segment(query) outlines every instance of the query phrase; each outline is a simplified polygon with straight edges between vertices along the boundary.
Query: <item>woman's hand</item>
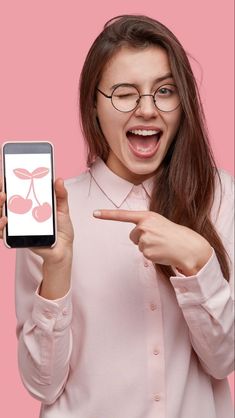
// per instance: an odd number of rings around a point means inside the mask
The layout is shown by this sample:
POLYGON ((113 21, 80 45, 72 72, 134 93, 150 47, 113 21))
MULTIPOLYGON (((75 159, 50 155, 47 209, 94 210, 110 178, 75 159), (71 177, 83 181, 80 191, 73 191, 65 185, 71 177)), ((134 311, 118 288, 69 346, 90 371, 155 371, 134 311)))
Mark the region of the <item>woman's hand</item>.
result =
POLYGON ((57 214, 57 241, 54 247, 50 248, 40 247, 34 248, 30 248, 33 252, 42 257, 45 263, 56 264, 60 263, 64 261, 66 257, 72 253, 72 249, 74 236, 73 228, 70 217, 69 213, 68 198, 67 192, 62 179, 57 179, 55 182, 56 206, 57 214))
POLYGON ((72 258, 73 254, 73 245, 74 233, 72 224, 69 213, 68 196, 62 179, 57 179, 55 182, 55 189, 57 208, 57 241, 54 247, 50 248, 32 248, 31 250, 44 259, 43 268, 43 278, 39 292, 42 297, 49 299, 58 299, 64 296, 68 291, 70 287, 72 258))
MULTIPOLYGON (((43 278, 40 290, 41 297, 42 296, 49 299, 57 299, 64 296, 67 293, 70 286, 74 234, 69 212, 68 197, 62 178, 55 181, 55 188, 57 212, 57 241, 54 247, 50 248, 40 247, 36 247, 30 248, 32 252, 42 257, 43 261, 42 270, 42 276, 43 278)), ((2 191, 1 177, 0 179, 0 238, 3 238, 3 230, 7 222, 7 218, 2 216, 2 208, 7 196, 2 191)))
POLYGON ((149 211, 104 210, 94 211, 94 216, 101 219, 135 223, 136 227, 130 232, 130 238, 134 244, 138 245, 139 249, 146 258, 157 264, 170 265, 175 267, 186 276, 196 274, 206 263, 212 254, 212 248, 206 239, 191 229, 173 222, 157 213, 149 211))
POLYGON ((2 212, 3 207, 6 197, 5 193, 2 190, 2 180, 0 176, 0 239, 4 238, 3 237, 3 230, 6 225, 7 221, 7 219, 4 215, 3 217, 3 210, 2 212))

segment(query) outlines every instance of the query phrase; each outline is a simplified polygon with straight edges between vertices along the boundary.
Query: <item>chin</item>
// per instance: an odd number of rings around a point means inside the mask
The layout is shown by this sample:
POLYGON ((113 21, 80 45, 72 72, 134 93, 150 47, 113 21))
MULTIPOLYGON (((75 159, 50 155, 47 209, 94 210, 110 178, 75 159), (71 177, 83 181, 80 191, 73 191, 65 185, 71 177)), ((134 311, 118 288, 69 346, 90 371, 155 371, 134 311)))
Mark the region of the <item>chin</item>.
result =
POLYGON ((160 162, 152 162, 145 160, 138 162, 133 162, 129 164, 126 166, 133 174, 138 175, 154 175, 154 174, 157 170, 160 164, 160 162))

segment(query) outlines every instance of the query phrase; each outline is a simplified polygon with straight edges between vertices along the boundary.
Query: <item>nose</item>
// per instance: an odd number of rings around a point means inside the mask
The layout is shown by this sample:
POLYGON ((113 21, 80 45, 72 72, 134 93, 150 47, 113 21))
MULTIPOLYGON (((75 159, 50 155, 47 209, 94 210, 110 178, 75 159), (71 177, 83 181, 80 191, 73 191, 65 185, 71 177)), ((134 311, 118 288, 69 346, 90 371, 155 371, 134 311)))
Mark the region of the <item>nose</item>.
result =
POLYGON ((140 96, 138 105, 135 111, 136 116, 141 116, 145 119, 149 119, 153 118, 157 116, 159 112, 157 108, 154 103, 154 99, 153 95, 149 94, 144 94, 140 96))

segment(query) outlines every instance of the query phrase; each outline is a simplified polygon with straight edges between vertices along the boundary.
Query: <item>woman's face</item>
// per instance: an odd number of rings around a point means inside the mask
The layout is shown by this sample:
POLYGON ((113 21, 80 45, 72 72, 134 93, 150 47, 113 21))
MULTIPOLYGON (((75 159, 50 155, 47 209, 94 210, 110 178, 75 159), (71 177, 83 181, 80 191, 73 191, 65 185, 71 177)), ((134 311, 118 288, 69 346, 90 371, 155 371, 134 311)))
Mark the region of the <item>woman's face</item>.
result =
MULTIPOLYGON (((119 176, 135 184, 140 183, 155 173, 163 160, 177 132, 180 123, 181 113, 181 106, 170 112, 159 111, 154 104, 152 97, 146 96, 142 97, 136 109, 127 113, 123 113, 115 109, 109 99, 97 91, 96 111, 102 131, 110 147, 110 151, 106 164, 111 170, 119 176)), ((115 85, 126 83, 136 86, 141 94, 152 94, 161 86, 167 86, 174 83, 171 73, 167 52, 159 46, 151 46, 144 49, 136 49, 128 47, 122 47, 108 63, 104 69, 98 88, 107 95, 111 95, 115 85)), ((167 93, 163 88, 160 93, 167 93)))

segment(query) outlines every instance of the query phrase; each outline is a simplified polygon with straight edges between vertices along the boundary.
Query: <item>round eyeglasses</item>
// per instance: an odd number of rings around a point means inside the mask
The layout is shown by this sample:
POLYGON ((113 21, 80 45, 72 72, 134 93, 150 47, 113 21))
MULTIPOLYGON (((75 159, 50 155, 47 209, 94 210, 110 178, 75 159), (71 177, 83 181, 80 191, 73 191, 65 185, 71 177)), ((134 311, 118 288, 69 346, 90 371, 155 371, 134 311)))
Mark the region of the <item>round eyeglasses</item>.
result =
POLYGON ((106 94, 98 88, 97 89, 103 96, 111 100, 113 107, 117 110, 121 112, 130 112, 137 108, 140 102, 141 98, 145 96, 149 96, 153 98, 154 105, 161 111, 166 112, 170 112, 176 109, 180 104, 180 99, 177 88, 174 84, 165 84, 161 86, 152 94, 140 94, 138 90, 135 86, 127 84, 122 84, 115 87, 110 96, 106 94))

